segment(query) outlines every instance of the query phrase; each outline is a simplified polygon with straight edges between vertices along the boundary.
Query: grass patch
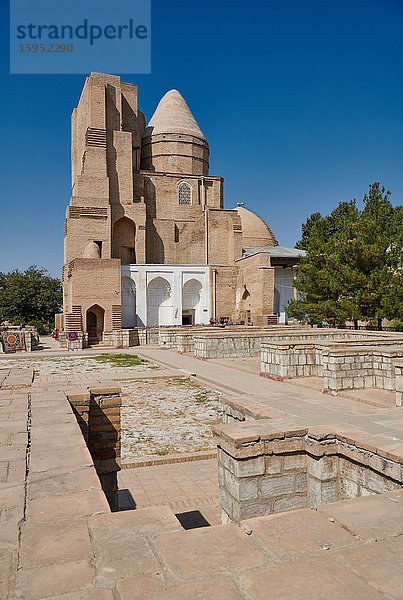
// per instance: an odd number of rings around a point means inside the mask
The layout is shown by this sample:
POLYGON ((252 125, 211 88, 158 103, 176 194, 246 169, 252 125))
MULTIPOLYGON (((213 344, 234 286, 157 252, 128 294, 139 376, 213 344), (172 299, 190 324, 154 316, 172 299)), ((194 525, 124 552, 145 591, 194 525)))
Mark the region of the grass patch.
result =
POLYGON ((101 363, 108 363, 115 367, 126 367, 143 365, 148 364, 149 361, 143 359, 136 355, 122 354, 106 354, 97 356, 91 358, 101 363))
POLYGON ((163 450, 158 450, 153 453, 156 454, 160 456, 164 456, 168 454, 169 454, 169 450, 167 449, 161 449, 163 450))
POLYGON ((195 402, 199 404, 203 404, 211 400, 209 392, 202 391, 194 395, 195 402))

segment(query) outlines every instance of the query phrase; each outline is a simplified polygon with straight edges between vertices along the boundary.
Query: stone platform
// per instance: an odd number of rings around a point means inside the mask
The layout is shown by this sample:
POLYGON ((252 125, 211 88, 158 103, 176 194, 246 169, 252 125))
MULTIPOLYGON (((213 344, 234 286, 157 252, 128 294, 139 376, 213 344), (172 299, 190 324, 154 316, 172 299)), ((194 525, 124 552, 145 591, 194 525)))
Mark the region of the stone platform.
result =
MULTIPOLYGON (((401 489, 243 520, 222 525, 210 515, 203 514, 203 501, 216 496, 212 461, 150 467, 120 472, 121 492, 126 489, 126 500, 142 496, 138 509, 111 512, 81 430, 60 384, 42 390, 24 379, 20 388, 16 377, 14 386, 0 390, 0 553, 0 597, 15 600, 152 600, 211 599, 267 600, 272 593, 276 598, 309 599, 403 598, 403 494, 401 489)), ((252 374, 211 364, 172 352, 147 348, 140 353, 182 373, 195 373, 196 379, 228 391, 226 413, 232 421, 223 427, 252 436, 276 422, 314 429, 346 427, 350 432, 350 440, 357 441, 359 432, 382 458, 402 457, 403 409, 369 406, 347 398, 325 396, 318 392, 260 378, 252 374)), ((240 444, 254 444, 249 440, 238 440, 240 444)))

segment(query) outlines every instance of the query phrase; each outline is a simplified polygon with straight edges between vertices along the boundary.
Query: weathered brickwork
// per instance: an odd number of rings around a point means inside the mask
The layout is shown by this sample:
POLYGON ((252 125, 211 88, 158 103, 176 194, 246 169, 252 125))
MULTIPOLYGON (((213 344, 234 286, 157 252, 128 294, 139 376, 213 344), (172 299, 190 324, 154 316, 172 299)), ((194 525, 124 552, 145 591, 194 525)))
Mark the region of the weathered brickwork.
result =
POLYGON ((348 389, 357 389, 371 387, 375 387, 379 389, 396 390, 395 368, 394 363, 395 359, 403 356, 403 346, 379 349, 371 348, 360 348, 323 351, 323 366, 324 388, 333 391, 348 389))
POLYGON ((120 418, 121 402, 120 387, 91 387, 90 391, 79 394, 68 394, 68 399, 73 409, 90 452, 104 491, 112 510, 118 510, 117 483, 117 473, 120 469, 121 455, 121 422, 120 418))
MULTIPOLYGON (((72 193, 64 224, 63 315, 57 317, 56 326, 59 330, 88 332, 90 346, 99 343, 103 335, 126 327, 181 324, 182 307, 176 317, 160 314, 156 324, 148 313, 146 320, 138 312, 126 323, 121 310, 125 305, 124 288, 121 284, 121 265, 210 265, 210 286, 205 285, 209 307, 196 322, 208 322, 210 317, 226 317, 262 326, 273 320, 275 269, 271 262, 270 248, 276 248, 276 263, 291 272, 302 251, 291 250, 282 251, 272 231, 260 217, 245 208, 223 209, 223 178, 209 174, 209 145, 179 91, 171 90, 161 100, 147 127, 145 116, 138 108, 137 86, 121 81, 118 76, 92 72, 85 82, 79 102, 72 114, 72 193), (243 248, 256 247, 248 255, 243 248)), ((106 343, 125 347, 127 343, 118 337, 107 336, 106 343)), ((147 288, 149 281, 142 281, 143 293, 147 288)), ((142 303, 149 301, 144 293, 142 303)))

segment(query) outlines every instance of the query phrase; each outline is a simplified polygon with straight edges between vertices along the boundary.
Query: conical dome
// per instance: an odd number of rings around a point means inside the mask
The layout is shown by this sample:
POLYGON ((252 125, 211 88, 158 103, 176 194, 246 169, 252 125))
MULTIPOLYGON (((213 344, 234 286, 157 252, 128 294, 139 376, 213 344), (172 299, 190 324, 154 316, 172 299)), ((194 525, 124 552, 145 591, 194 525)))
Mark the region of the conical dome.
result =
POLYGON ((161 134, 174 133, 194 136, 206 140, 182 95, 174 89, 167 92, 160 101, 146 129, 143 137, 161 134))

